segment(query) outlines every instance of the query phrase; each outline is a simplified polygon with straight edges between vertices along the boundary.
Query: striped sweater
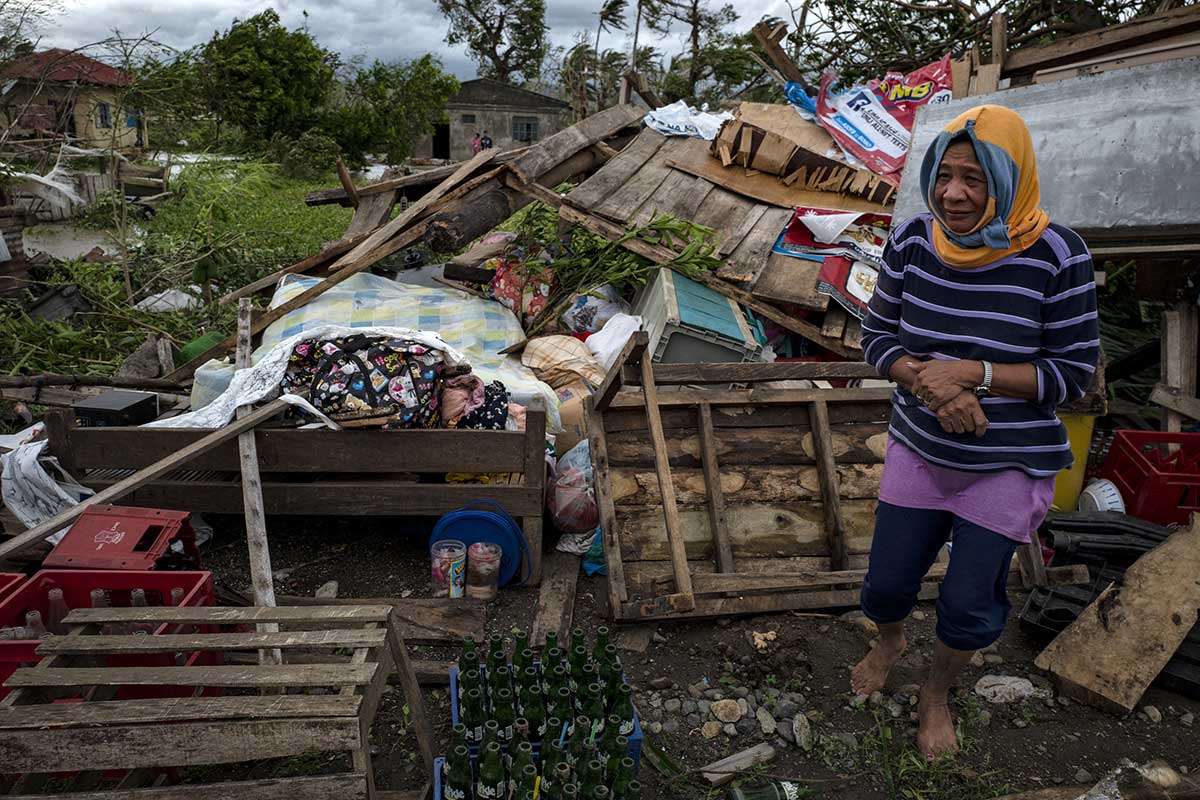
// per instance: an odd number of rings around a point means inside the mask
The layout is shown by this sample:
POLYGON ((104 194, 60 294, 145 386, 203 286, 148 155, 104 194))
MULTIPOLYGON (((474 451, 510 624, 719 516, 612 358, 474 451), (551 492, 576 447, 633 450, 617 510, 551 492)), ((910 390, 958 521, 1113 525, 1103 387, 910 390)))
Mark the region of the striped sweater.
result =
POLYGON ((1066 432, 1055 414, 1056 406, 1080 398, 1092 380, 1099 359, 1099 333, 1093 267, 1090 255, 1080 237, 1069 229, 1052 223, 1031 248, 978 269, 955 269, 941 262, 931 243, 931 215, 913 217, 893 231, 883 255, 884 264, 863 325, 864 358, 886 378, 893 364, 906 354, 923 359, 967 359, 1006 363, 1034 363, 1038 375, 1038 400, 1031 401, 991 396, 981 399, 989 424, 985 435, 945 433, 935 415, 906 390, 898 388, 894 396, 890 434, 931 463, 959 470, 985 472, 1016 468, 1033 477, 1049 477, 1073 464, 1066 432))

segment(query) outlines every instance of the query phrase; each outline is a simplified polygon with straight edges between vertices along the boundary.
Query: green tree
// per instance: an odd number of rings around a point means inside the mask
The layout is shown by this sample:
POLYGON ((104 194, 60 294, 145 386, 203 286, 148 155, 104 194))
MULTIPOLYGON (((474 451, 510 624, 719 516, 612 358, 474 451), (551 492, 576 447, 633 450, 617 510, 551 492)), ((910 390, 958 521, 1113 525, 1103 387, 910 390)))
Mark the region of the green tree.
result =
POLYGON ((446 103, 459 90, 459 81, 443 70, 440 60, 428 53, 418 59, 390 64, 377 60, 367 67, 356 70, 341 88, 343 99, 330 110, 323 125, 326 133, 337 141, 351 165, 361 164, 367 151, 376 148, 384 149, 389 164, 399 163, 409 156, 415 143, 434 129, 434 125, 444 119, 446 103))
POLYGON ((737 21, 738 15, 730 4, 714 8, 705 0, 655 0, 653 5, 644 9, 648 27, 664 35, 676 24, 682 24, 686 30, 687 46, 684 53, 674 59, 663 84, 664 93, 674 98, 696 99, 700 82, 711 78, 725 51, 736 43, 726 29, 737 21))
POLYGON ((465 45, 470 56, 477 62, 480 76, 514 84, 539 79, 549 48, 545 20, 546 0, 436 0, 439 9, 450 23, 445 41, 452 45, 465 45))
POLYGON ((276 133, 296 137, 312 126, 333 85, 337 56, 320 47, 306 30, 287 31, 275 10, 269 9, 245 20, 236 20, 224 34, 216 34, 199 52, 200 90, 206 106, 219 122, 235 123, 254 142, 264 142, 276 133))
POLYGON ((602 101, 601 78, 601 61, 600 38, 602 33, 614 30, 625 30, 626 24, 624 16, 628 5, 627 0, 605 0, 596 15, 598 20, 595 45, 593 51, 594 62, 593 77, 597 102, 596 111, 605 108, 602 101))

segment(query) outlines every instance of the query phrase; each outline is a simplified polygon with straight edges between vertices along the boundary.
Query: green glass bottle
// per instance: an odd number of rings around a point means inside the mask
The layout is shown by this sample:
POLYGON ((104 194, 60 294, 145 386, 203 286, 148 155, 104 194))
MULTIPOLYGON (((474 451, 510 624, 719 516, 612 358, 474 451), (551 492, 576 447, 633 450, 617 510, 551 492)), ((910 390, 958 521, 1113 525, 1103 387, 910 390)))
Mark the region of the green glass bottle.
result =
POLYGON ((630 800, 641 800, 640 796, 636 798, 629 793, 629 785, 633 780, 633 772, 634 764, 631 758, 626 756, 621 759, 619 764, 614 768, 611 761, 606 781, 612 786, 614 800, 623 800, 623 798, 630 798, 630 800), (624 762, 628 762, 628 770, 624 762))
POLYGON ((531 788, 527 789, 522 789, 519 794, 514 800, 535 800, 535 790, 531 788))
POLYGON ((517 629, 513 635, 513 655, 512 662, 514 666, 518 666, 523 669, 527 665, 532 664, 532 656, 526 664, 524 652, 530 647, 527 633, 521 629, 517 629))
POLYGON ((585 796, 589 796, 594 787, 604 784, 604 765, 599 759, 592 758, 586 760, 577 769, 578 782, 581 790, 585 796))
POLYGON ((471 764, 469 750, 463 746, 458 746, 451 752, 446 761, 449 766, 444 783, 443 796, 445 800, 470 800, 472 788, 471 764))
POLYGON ((580 800, 579 789, 577 783, 568 783, 563 788, 561 795, 562 800, 580 800))
POLYGON ((489 645, 487 662, 487 666, 489 670, 506 664, 506 660, 504 648, 504 640, 502 635, 498 633, 493 633, 488 638, 489 645))
POLYGON ((513 734, 510 746, 515 746, 522 742, 528 743, 532 743, 530 724, 526 718, 522 717, 518 717, 514 720, 513 729, 513 734))
POLYGON ((619 753, 623 755, 618 749, 616 741, 619 735, 619 720, 614 717, 608 717, 606 721, 605 727, 600 740, 597 744, 597 748, 601 756, 605 762, 606 770, 608 763, 615 753, 619 753))
POLYGON ((570 692, 569 668, 561 663, 552 668, 549 680, 551 693, 555 693, 559 689, 567 689, 568 693, 570 692))
POLYGON ((593 720, 593 734, 598 737, 604 732, 606 717, 601 687, 597 682, 587 685, 585 700, 581 713, 593 720))
POLYGON ((522 678, 519 685, 528 690, 535 687, 540 689, 541 683, 538 668, 531 664, 523 668, 522 673, 522 678))
POLYGON ((460 672, 458 678, 458 690, 460 706, 468 692, 473 689, 478 689, 481 695, 481 699, 486 706, 486 687, 481 678, 481 671, 476 667, 464 672, 460 672))
POLYGON ((618 690, 617 700, 612 713, 620 719, 620 734, 628 737, 633 735, 635 714, 632 699, 632 689, 628 684, 622 683, 618 690))
POLYGON ((490 742, 482 752, 475 792, 476 800, 503 800, 506 796, 506 784, 500 746, 495 742, 490 742))
POLYGON ((521 797, 527 792, 531 797, 537 787, 538 777, 538 772, 536 767, 532 763, 524 765, 518 775, 517 784, 517 797, 521 797))
POLYGON ((605 653, 605 649, 609 644, 609 637, 610 631, 607 626, 599 626, 596 633, 596 637, 592 654, 592 659, 598 664, 602 662, 605 653))
POLYGON ((546 712, 540 688, 535 686, 527 690, 523 711, 528 727, 528 736, 531 741, 541 741, 546 732, 546 712))
POLYGON ((587 796, 588 800, 612 800, 612 795, 608 787, 601 785, 595 785, 587 796))
POLYGON ((576 627, 572 629, 571 636, 571 649, 572 651, 577 647, 586 647, 585 631, 580 627, 576 627))
POLYGON ((569 722, 573 721, 575 714, 575 710, 570 691, 567 687, 563 686, 558 689, 554 701, 554 711, 552 716, 557 716, 569 722))
POLYGON ((559 646, 545 648, 543 652, 541 663, 543 670, 557 666, 562 666, 565 658, 564 650, 559 646))
POLYGON ((474 745, 479 745, 483 740, 486 715, 482 694, 478 688, 469 691, 461 708, 463 712, 462 717, 467 730, 468 743, 474 745))
MULTIPOLYGON (((623 766, 622 762, 628 758, 628 741, 627 737, 617 735, 614 740, 614 751, 607 753, 606 774, 607 783, 611 786, 622 773, 623 766)), ((628 778, 632 780, 632 759, 630 759, 630 773, 628 778)))
MULTIPOLYGON (((570 765, 564 759, 556 764, 552 773, 550 783, 550 790, 555 798, 564 798, 567 785, 571 784, 572 776, 572 771, 570 765)), ((542 794, 546 792, 547 777, 543 773, 542 780, 542 788, 538 794, 542 794)))
POLYGON ((481 748, 491 743, 500 743, 500 731, 498 723, 495 719, 488 719, 484 724, 482 737, 480 743, 481 748))
POLYGON ((559 646, 557 631, 555 630, 551 630, 546 633, 545 640, 542 651, 543 655, 543 661, 545 660, 544 655, 546 652, 559 646))
POLYGON ((585 674, 584 669, 587 664, 587 654, 585 648, 579 646, 573 648, 568 658, 568 681, 570 690, 573 694, 577 692, 579 686, 585 683, 585 674))
POLYGON ((605 698, 609 711, 613 710, 619 693, 619 686, 624 683, 623 666, 617 656, 612 663, 608 666, 608 672, 604 677, 606 681, 605 690, 605 698))
POLYGON ((568 757, 573 768, 578 770, 581 764, 587 761, 590 756, 593 746, 591 738, 592 728, 592 721, 585 716, 576 716, 568 757))
POLYGON ((510 760, 508 766, 508 783, 510 796, 515 794, 523 771, 527 767, 533 768, 532 746, 527 742, 521 742, 510 749, 510 760))
POLYGON ((502 688, 497 691, 495 701, 493 705, 493 719, 498 725, 499 741, 502 745, 506 745, 512 739, 514 722, 516 717, 512 691, 507 688, 502 688))
POLYGON ((542 786, 544 790, 547 783, 553 783, 556 769, 559 763, 564 763, 564 756, 561 744, 557 739, 551 738, 544 743, 540 754, 539 770, 543 779, 542 786))
POLYGON ((630 800, 641 800, 642 796, 642 789, 639 781, 633 780, 628 783, 626 789, 626 797, 630 800))
POLYGON ((512 689, 508 666, 502 666, 493 670, 489 668, 488 675, 488 693, 492 708, 491 714, 495 715, 495 703, 496 695, 500 689, 512 689))
POLYGON ((728 796, 729 800, 794 800, 798 798, 808 796, 805 787, 801 784, 785 781, 772 780, 752 786, 741 786, 730 789, 728 796))
POLYGON ((469 746, 470 742, 468 738, 467 729, 466 725, 460 721, 460 723, 453 726, 450 741, 447 752, 452 753, 459 746, 469 746))

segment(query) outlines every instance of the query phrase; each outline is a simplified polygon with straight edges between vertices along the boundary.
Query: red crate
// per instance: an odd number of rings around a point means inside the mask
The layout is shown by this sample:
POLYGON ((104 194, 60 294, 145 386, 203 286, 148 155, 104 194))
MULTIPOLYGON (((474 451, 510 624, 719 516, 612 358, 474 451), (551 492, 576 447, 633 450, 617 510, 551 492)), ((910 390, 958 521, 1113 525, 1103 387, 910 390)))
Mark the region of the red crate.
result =
POLYGON ((43 562, 46 569, 100 569, 143 570, 169 568, 199 569, 200 556, 190 522, 190 513, 158 509, 100 505, 91 507, 80 516, 43 562), (178 540, 184 551, 182 555, 174 554, 169 547, 178 540))
MULTIPOLYGON (((176 587, 184 588, 183 606, 210 606, 216 604, 211 572, 117 571, 91 570, 41 570, 0 603, 0 627, 23 625, 28 611, 37 610, 46 618, 49 589, 62 588, 68 608, 90 608, 90 593, 94 588, 108 591, 110 606, 128 608, 132 589, 140 588, 146 591, 148 606, 169 605, 171 590, 176 587)), ((36 665, 42 658, 36 652, 39 640, 0 641, 0 684, 19 667, 36 665)), ((175 666, 177 662, 172 654, 155 654, 144 656, 108 656, 108 666, 175 666)), ((127 687, 121 690, 120 698, 191 696, 191 687, 127 687)), ((190 653, 186 665, 214 665, 222 662, 219 653, 190 653)), ((155 634, 175 632, 164 625, 155 630, 155 634)), ((9 691, 0 687, 0 698, 9 691)))
POLYGON ((1170 433, 1149 431, 1117 430, 1099 476, 1109 480, 1119 489, 1128 514, 1162 525, 1187 524, 1190 515, 1200 510, 1200 433, 1170 433))
POLYGON ((17 589, 26 578, 25 574, 13 573, 0 573, 0 600, 4 599, 11 593, 17 589))

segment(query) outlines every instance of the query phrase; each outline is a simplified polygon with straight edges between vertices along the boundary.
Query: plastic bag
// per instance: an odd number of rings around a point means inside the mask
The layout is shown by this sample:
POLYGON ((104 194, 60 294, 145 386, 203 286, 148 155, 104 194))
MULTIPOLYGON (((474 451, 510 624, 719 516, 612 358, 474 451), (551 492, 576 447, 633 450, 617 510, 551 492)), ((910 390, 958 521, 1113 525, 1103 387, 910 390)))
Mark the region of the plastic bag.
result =
POLYGON ((576 333, 594 333, 602 329, 610 318, 618 314, 627 314, 631 309, 628 303, 622 300, 618 292, 610 285, 603 285, 586 293, 575 295, 570 306, 561 316, 562 323, 570 330, 576 333))
POLYGON ((590 336, 585 343, 587 347, 600 363, 606 373, 610 369, 618 357, 631 335, 642 327, 643 322, 641 317, 624 314, 618 314, 609 319, 601 331, 590 336))
POLYGON ((559 460, 558 476, 551 491, 549 505, 552 519, 556 528, 563 533, 583 533, 595 529, 598 524, 598 511, 592 483, 592 468, 588 441, 582 441, 559 460))
POLYGON ((952 83, 949 54, 938 61, 905 75, 898 72, 889 72, 881 79, 835 91, 836 73, 826 73, 822 78, 816 104, 817 118, 843 150, 861 161, 874 172, 899 179, 909 147, 916 111, 923 105, 949 102, 952 97, 952 83))
POLYGON ((539 379, 557 389, 582 379, 593 387, 598 387, 604 380, 605 372, 583 341, 569 336, 554 335, 535 338, 529 341, 522 353, 521 363, 532 369, 539 379))
POLYGON ((674 103, 652 110, 646 114, 644 121, 645 125, 664 135, 688 136, 708 140, 714 139, 722 123, 734 117, 728 112, 709 113, 707 103, 698 110, 689 106, 683 99, 674 103))

